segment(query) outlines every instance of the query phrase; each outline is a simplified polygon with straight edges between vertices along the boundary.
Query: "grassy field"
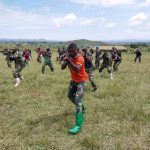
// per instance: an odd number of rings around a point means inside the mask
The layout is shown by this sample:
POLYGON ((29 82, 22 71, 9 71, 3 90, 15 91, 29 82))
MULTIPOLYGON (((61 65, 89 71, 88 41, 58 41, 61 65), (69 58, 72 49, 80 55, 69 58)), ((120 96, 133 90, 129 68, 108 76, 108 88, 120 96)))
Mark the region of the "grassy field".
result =
POLYGON ((62 71, 59 64, 55 61, 56 54, 53 55, 53 63, 56 71, 53 74, 47 67, 44 77, 41 73, 41 64, 36 63, 36 53, 29 64, 22 72, 25 78, 17 88, 13 87, 13 81, 12 70, 7 67, 4 56, 0 55, 0 150, 149 150, 150 148, 150 53, 143 53, 142 58, 142 64, 134 63, 134 54, 127 54, 123 53, 123 61, 119 68, 120 71, 114 74, 114 80, 111 82, 106 70, 103 77, 99 76, 98 71, 94 72, 95 78, 98 88, 97 92, 93 93, 90 83, 88 81, 87 84, 84 99, 84 103, 86 107, 85 120, 82 130, 82 132, 77 135, 69 135, 67 131, 74 123, 74 115, 75 107, 67 98, 67 92, 70 79, 69 70, 62 71))

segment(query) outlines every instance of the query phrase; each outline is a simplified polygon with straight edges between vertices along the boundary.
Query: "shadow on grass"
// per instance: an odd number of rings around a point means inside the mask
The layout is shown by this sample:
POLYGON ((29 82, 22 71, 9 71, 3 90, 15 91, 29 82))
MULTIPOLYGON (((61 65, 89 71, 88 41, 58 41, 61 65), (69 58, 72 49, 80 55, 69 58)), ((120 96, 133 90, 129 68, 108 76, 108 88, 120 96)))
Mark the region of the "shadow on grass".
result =
POLYGON ((46 115, 40 116, 36 119, 28 119, 26 122, 27 127, 28 125, 29 130, 31 130, 37 127, 42 125, 47 129, 48 129, 52 126, 54 125, 58 126, 59 129, 61 125, 63 128, 64 126, 67 127, 69 126, 69 122, 67 118, 69 117, 70 119, 70 116, 73 116, 72 112, 68 112, 66 111, 60 114, 56 114, 52 116, 46 115))

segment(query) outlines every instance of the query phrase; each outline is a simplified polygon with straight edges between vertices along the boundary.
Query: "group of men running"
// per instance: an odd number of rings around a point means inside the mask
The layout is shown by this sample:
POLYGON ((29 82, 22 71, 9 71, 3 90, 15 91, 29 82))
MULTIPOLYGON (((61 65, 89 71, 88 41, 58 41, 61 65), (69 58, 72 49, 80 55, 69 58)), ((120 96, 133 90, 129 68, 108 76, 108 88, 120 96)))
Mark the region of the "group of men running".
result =
POLYGON ((14 62, 14 67, 15 69, 13 71, 13 76, 15 80, 15 82, 14 86, 17 87, 20 83, 21 80, 25 78, 21 75, 21 72, 26 65, 27 65, 29 61, 32 56, 31 55, 31 51, 30 49, 26 49, 23 51, 22 51, 18 48, 9 49, 7 48, 5 49, 2 51, 1 51, 6 57, 6 61, 9 68, 12 68, 12 62, 14 62))
MULTIPOLYGON (((85 108, 83 104, 83 98, 85 87, 85 83, 88 79, 89 80, 91 84, 93 89, 92 91, 96 91, 97 89, 96 83, 94 82, 93 71, 97 69, 101 75, 105 67, 110 75, 110 79, 113 79, 112 72, 118 70, 118 67, 121 62, 122 58, 121 54, 117 49, 113 47, 112 51, 110 52, 105 51, 102 55, 101 51, 97 48, 96 50, 95 59, 95 65, 93 65, 93 55, 91 49, 90 51, 85 48, 84 48, 80 51, 76 44, 75 43, 71 43, 67 48, 67 49, 58 50, 58 53, 57 60, 60 60, 61 67, 62 71, 68 67, 70 71, 71 75, 71 80, 69 86, 68 97, 70 101, 74 104, 76 108, 75 117, 75 125, 67 131, 72 134, 76 134, 80 132, 84 121, 84 118, 85 108), (100 61, 103 60, 102 64, 100 61), (113 64, 113 68, 112 70, 112 66, 113 64)), ((25 67, 29 60, 31 56, 31 52, 29 50, 25 50, 23 53, 18 49, 17 49, 13 51, 15 66, 15 70, 13 74, 13 75, 15 79, 15 87, 19 85, 20 81, 23 77, 20 73, 24 67, 25 67), (24 56, 24 61, 23 59, 24 56)), ((45 71, 45 67, 48 65, 53 73, 54 69, 51 58, 52 56, 52 52, 50 48, 48 48, 45 50, 39 48, 36 50, 38 54, 37 59, 38 63, 42 63, 42 57, 44 57, 44 61, 42 67, 42 73, 43 75, 45 71)), ((135 52, 136 54, 135 63, 138 57, 139 58, 139 62, 141 62, 141 56, 140 51, 138 48, 135 52)), ((7 63, 9 67, 11 67, 10 63, 7 63)), ((6 60, 8 59, 6 55, 6 60)))
MULTIPOLYGON (((60 61, 62 71, 68 67, 70 71, 71 75, 71 80, 69 85, 68 98, 75 106, 76 107, 75 118, 75 125, 67 131, 72 134, 76 134, 80 132, 84 121, 84 118, 85 108, 83 104, 83 98, 85 87, 85 83, 88 79, 89 80, 93 88, 92 92, 93 91, 97 91, 97 87, 94 81, 93 74, 94 69, 98 69, 100 74, 102 74, 103 69, 107 68, 107 70, 110 75, 110 79, 113 79, 112 74, 113 71, 118 71, 118 67, 121 62, 122 58, 121 53, 114 46, 110 53, 106 51, 101 55, 101 51, 97 48, 96 50, 95 61, 95 67, 92 62, 93 56, 91 49, 89 52, 86 48, 83 48, 81 52, 75 43, 71 43, 71 45, 70 43, 67 49, 61 49, 63 50, 58 49, 57 53, 58 51, 57 61, 60 61), (100 66, 100 60, 103 59, 103 61, 100 66), (112 67, 112 63, 113 65, 113 70, 112 67)), ((49 60, 48 64, 52 72, 51 55, 49 55, 50 62, 49 60)), ((44 59, 44 64, 47 64, 46 59, 44 59)), ((48 54, 42 54, 45 56, 48 54)), ((140 57, 139 60, 140 62, 140 57)))
MULTIPOLYGON (((80 50, 78 48, 79 53, 84 57, 85 65, 86 72, 88 75, 89 80, 93 88, 93 91, 96 91, 97 89, 97 87, 94 81, 93 72, 94 70, 98 69, 99 72, 101 76, 104 69, 106 68, 108 72, 110 75, 110 79, 113 79, 112 73, 114 72, 112 71, 118 71, 118 67, 121 62, 122 58, 120 50, 119 52, 115 47, 113 47, 111 52, 109 52, 105 51, 102 55, 102 53, 97 46, 95 53, 95 66, 93 63, 94 53, 92 49, 88 50, 87 48, 84 48, 80 50), (99 62, 102 60, 102 63, 99 62), (112 70, 112 66, 113 64, 113 68, 112 70)), ((60 60, 60 63, 63 59, 65 55, 66 57, 67 50, 66 50, 63 48, 62 50, 58 49, 58 55, 57 60, 60 60)))

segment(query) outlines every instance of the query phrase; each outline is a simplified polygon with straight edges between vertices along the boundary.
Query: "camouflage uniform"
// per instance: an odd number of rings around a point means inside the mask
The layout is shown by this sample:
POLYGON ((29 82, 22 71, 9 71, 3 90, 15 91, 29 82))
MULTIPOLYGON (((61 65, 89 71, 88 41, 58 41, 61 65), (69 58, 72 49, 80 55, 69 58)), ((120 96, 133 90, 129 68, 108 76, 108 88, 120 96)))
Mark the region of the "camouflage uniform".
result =
POLYGON ((95 62, 95 67, 98 68, 99 68, 100 64, 100 58, 101 52, 97 49, 96 49, 95 62))
POLYGON ((46 65, 48 65, 53 73, 54 69, 53 65, 51 61, 51 57, 52 53, 48 50, 44 53, 43 58, 44 56, 44 61, 42 67, 42 74, 44 74, 46 65))
POLYGON ((17 51, 15 54, 15 70, 13 74, 14 78, 20 78, 21 76, 21 74, 20 73, 25 66, 24 62, 22 58, 22 53, 17 51))
POLYGON ((60 49, 59 56, 59 63, 60 65, 63 60, 65 56, 66 58, 67 52, 65 48, 64 47, 61 51, 60 49))
POLYGON ((119 53, 114 52, 113 54, 112 52, 112 59, 114 62, 113 66, 114 70, 114 71, 118 71, 118 67, 121 62, 121 57, 117 54, 119 53))
POLYGON ((138 48, 136 49, 135 50, 135 55, 136 53, 135 62, 136 64, 136 60, 139 59, 139 64, 141 61, 141 56, 142 54, 140 49, 138 48))
POLYGON ((14 54, 16 51, 16 49, 8 50, 9 49, 5 49, 1 52, 6 56, 6 59, 8 67, 12 68, 11 67, 11 63, 15 60, 14 55, 14 54))
POLYGON ((94 52, 94 51, 91 47, 90 52, 93 56, 94 52))
POLYGON ((103 59, 103 63, 101 65, 99 69, 99 72, 102 73, 103 69, 107 68, 107 70, 110 75, 111 79, 113 79, 112 76, 112 67, 111 69, 112 64, 112 60, 111 55, 110 55, 106 52, 104 52, 104 53, 100 59, 103 59))
POLYGON ((85 83, 83 82, 75 83, 77 82, 71 81, 69 87, 68 97, 70 101, 71 100, 76 106, 76 111, 77 113, 82 112, 84 112, 84 105, 82 103, 83 96, 85 88, 85 83))
POLYGON ((88 74, 88 78, 93 88, 93 92, 94 91, 97 89, 96 85, 94 81, 93 73, 94 67, 92 63, 92 55, 89 51, 85 51, 87 52, 84 52, 84 56, 85 64, 86 73, 88 74))
POLYGON ((59 61, 60 59, 60 50, 61 52, 60 47, 57 51, 58 55, 57 54, 57 59, 55 60, 59 61))

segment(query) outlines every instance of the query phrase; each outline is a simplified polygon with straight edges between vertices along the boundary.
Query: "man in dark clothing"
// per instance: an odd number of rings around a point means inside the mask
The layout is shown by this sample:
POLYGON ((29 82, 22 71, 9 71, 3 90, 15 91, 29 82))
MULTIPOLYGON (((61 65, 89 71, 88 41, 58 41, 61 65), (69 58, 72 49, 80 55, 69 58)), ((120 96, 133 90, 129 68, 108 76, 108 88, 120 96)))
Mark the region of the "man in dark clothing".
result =
POLYGON ((110 53, 109 55, 107 51, 105 52, 104 53, 100 58, 100 60, 103 59, 103 61, 99 69, 99 72, 101 76, 102 74, 103 69, 107 68, 107 70, 110 75, 110 79, 113 79, 112 74, 112 68, 111 70, 112 63, 112 59, 110 53))
POLYGON ((136 60, 139 59, 139 64, 141 61, 141 56, 142 54, 140 49, 138 48, 136 49, 135 50, 135 55, 136 53, 135 62, 136 64, 136 60))
POLYGON ((113 66, 114 70, 114 71, 118 71, 118 67, 121 62, 121 57, 116 53, 118 52, 113 52, 112 55, 112 59, 114 62, 113 66))
POLYGON ((5 50, 1 51, 6 57, 6 59, 8 67, 12 68, 11 67, 11 63, 15 60, 14 55, 14 54, 17 50, 18 49, 14 49, 8 50, 10 49, 3 49, 5 50))
POLYGON ((94 51, 91 47, 90 52, 93 56, 94 52, 94 51))
POLYGON ((63 60, 68 54, 67 55, 67 50, 64 48, 60 51, 59 56, 59 63, 60 65, 63 60))
POLYGON ((112 50, 112 54, 116 53, 120 58, 122 61, 122 57, 121 50, 120 52, 117 48, 113 47, 112 50))
POLYGON ((61 51, 59 47, 57 51, 58 54, 56 60, 59 61, 60 59, 60 51, 61 51))
POLYGON ((48 47, 44 53, 43 52, 44 61, 42 67, 42 74, 44 74, 46 65, 48 65, 50 68, 52 72, 54 72, 54 68, 51 60, 52 54, 51 50, 50 50, 48 47))
POLYGON ((93 88, 92 92, 93 90, 93 92, 97 90, 97 87, 94 81, 93 73, 94 67, 92 63, 92 54, 88 51, 87 50, 85 47, 83 50, 82 48, 83 56, 85 61, 85 65, 86 73, 88 74, 88 78, 93 88))
POLYGON ((96 47, 95 60, 95 67, 98 69, 100 65, 100 57, 101 53, 99 49, 97 48, 99 47, 96 47))
POLYGON ((20 79, 24 79, 22 75, 20 74, 23 69, 25 66, 24 62, 22 58, 22 52, 18 49, 14 55, 15 55, 15 70, 13 74, 13 75, 15 79, 15 85, 13 86, 17 87, 20 83, 20 79))

